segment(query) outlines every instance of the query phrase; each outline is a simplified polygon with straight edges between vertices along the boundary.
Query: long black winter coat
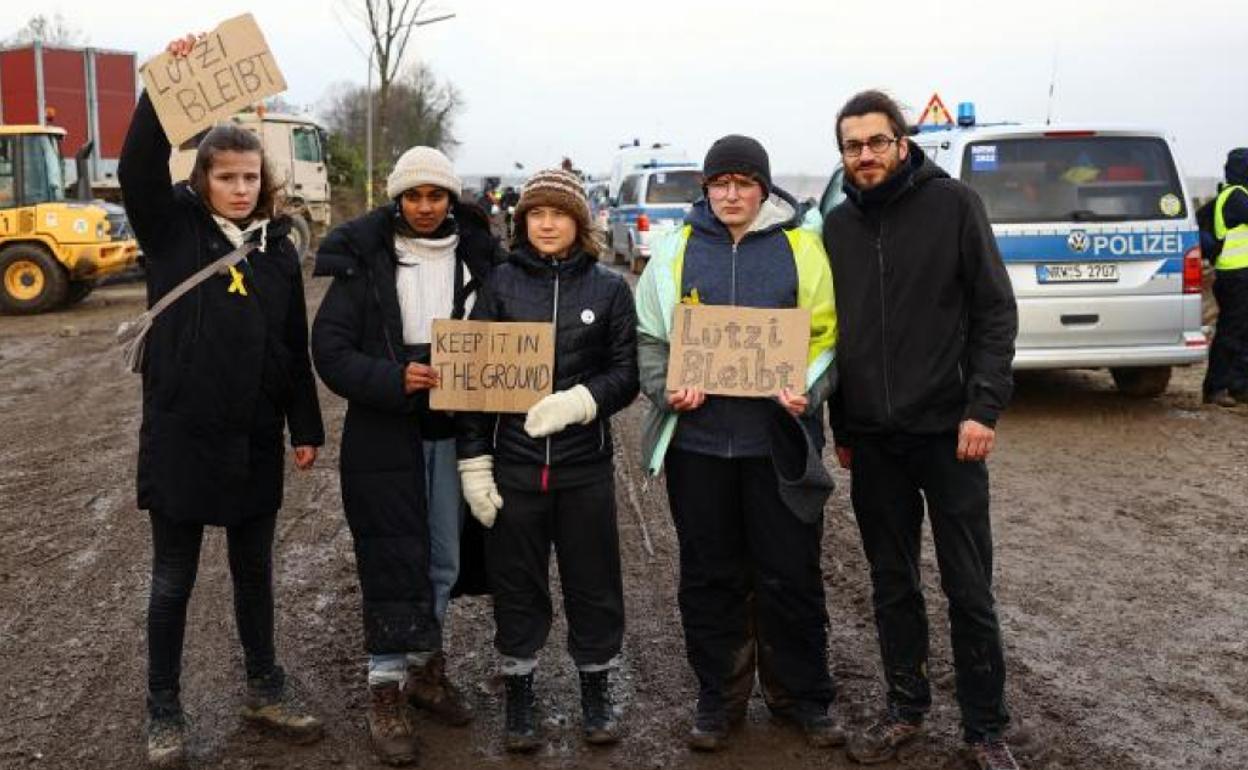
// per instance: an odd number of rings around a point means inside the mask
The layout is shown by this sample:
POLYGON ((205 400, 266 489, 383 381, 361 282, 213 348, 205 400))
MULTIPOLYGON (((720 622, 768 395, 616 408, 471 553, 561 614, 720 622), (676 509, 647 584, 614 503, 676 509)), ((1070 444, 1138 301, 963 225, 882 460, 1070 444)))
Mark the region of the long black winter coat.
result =
POLYGON ((613 448, 609 417, 630 404, 640 390, 636 350, 636 320, 632 294, 623 277, 599 265, 593 257, 580 252, 558 263, 538 256, 527 246, 510 254, 507 263, 498 267, 473 309, 471 319, 514 322, 556 322, 554 391, 566 390, 578 384, 586 386, 597 404, 597 418, 588 425, 573 424, 550 437, 533 439, 524 430, 525 414, 473 414, 462 417, 458 453, 462 459, 492 453, 496 464, 550 467, 550 478, 569 478, 569 466, 600 465, 612 457, 613 448))
MULTIPOLYGON (((428 537, 424 463, 419 423, 428 402, 426 393, 404 394, 405 353, 401 311, 396 288, 395 207, 389 204, 334 229, 318 247, 315 275, 335 277, 313 323, 312 348, 316 369, 329 388, 349 401, 343 430, 340 463, 343 508, 353 533, 364 602, 366 647, 372 654, 434 648, 436 642, 428 574, 428 537)), ((472 206, 458 205, 453 210, 460 239, 457 253, 471 278, 470 291, 488 277, 498 253, 485 216, 472 206)))
MULTIPOLYGON (((299 258, 288 238, 290 219, 283 217, 269 222, 265 251, 254 251, 240 267, 246 294, 230 288, 234 280, 228 275, 211 277, 163 311, 148 334, 143 365, 143 411, 137 472, 138 506, 181 521, 229 525, 253 516, 273 514, 281 505, 284 470, 283 431, 288 425, 292 446, 320 446, 325 438, 307 347, 307 320, 299 258)), ((168 164, 171 148, 145 93, 137 106, 120 158, 119 177, 128 215, 145 255, 149 306, 197 270, 233 250, 200 197, 183 184, 172 185, 168 164)))
POLYGON ((846 183, 848 198, 829 213, 822 231, 833 274, 839 330, 837 361, 840 386, 831 404, 832 423, 839 440, 846 433, 937 433, 957 431, 960 421, 969 418, 992 427, 1013 393, 1012 364, 1018 315, 1011 285, 981 201, 971 188, 951 178, 911 142, 907 166, 875 189, 860 191, 846 183))

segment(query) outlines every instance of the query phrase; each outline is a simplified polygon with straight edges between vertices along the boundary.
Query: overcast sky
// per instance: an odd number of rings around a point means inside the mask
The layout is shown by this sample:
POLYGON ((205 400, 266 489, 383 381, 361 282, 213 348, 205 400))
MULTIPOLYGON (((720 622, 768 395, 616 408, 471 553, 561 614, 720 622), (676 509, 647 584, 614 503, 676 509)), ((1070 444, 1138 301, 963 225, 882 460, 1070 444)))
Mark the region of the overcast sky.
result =
MULTIPOLYGON (((1053 121, 1106 121, 1163 128, 1178 140, 1180 162, 1188 175, 1217 176, 1229 147, 1248 144, 1248 103, 1240 53, 1248 23, 1248 2, 1198 0, 1164 3, 1088 0, 876 2, 727 0, 631 0, 623 4, 583 0, 435 0, 429 11, 456 13, 455 18, 417 31, 407 56, 424 62, 460 90, 466 104, 457 122, 456 166, 464 176, 508 171, 516 161, 530 169, 557 164, 565 154, 587 171, 606 171, 618 144, 637 138, 681 145, 698 161, 712 140, 726 133, 751 133, 768 147, 775 173, 825 174, 835 162, 833 119, 844 99, 862 88, 882 86, 917 113, 935 91, 953 111, 959 101, 975 101, 980 120, 1043 121, 1049 109, 1049 84, 1056 63, 1053 121)), ((286 99, 315 108, 335 82, 365 82, 366 67, 363 31, 350 11, 363 0, 294 0, 186 2, 123 0, 43 0, 36 6, 44 13, 60 12, 97 47, 134 50, 145 60, 178 32, 208 29, 224 18, 250 10, 256 15, 290 86, 286 99)), ((11 9, 5 16, 6 37, 22 18, 11 9)))

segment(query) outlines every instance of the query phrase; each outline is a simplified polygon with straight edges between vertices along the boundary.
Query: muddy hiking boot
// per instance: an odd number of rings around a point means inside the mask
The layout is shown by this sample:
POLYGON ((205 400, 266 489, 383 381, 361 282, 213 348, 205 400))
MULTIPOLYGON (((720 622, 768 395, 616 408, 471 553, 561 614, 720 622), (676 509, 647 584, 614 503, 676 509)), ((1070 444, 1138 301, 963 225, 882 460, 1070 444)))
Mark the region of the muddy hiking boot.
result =
POLYGON ((892 760, 902 746, 912 741, 923 733, 923 725, 919 722, 911 722, 889 716, 875 723, 865 730, 852 736, 848 741, 847 754, 850 759, 862 764, 877 764, 892 760))
POLYGON ((970 756, 978 770, 1019 770, 1019 767, 1004 741, 998 739, 973 742, 968 747, 970 756))
POLYGON ((607 745, 616 743, 620 738, 620 725, 615 715, 608 670, 591 672, 579 672, 584 736, 587 743, 595 745, 607 745))
POLYGON ((419 759, 419 746, 414 727, 414 716, 399 682, 369 685, 370 704, 367 719, 371 745, 379 761, 388 765, 398 766, 415 764, 419 759))
POLYGON ((1239 398, 1224 389, 1205 394, 1202 399, 1203 404, 1211 404, 1226 408, 1232 408, 1236 407, 1241 403, 1245 403, 1248 398, 1248 394, 1243 394, 1245 398, 1239 398))
POLYGON ((428 711, 440 722, 453 726, 464 726, 472 721, 472 713, 459 690, 447 679, 445 654, 439 651, 434 653, 424 666, 409 666, 407 670, 407 680, 405 693, 411 706, 428 711))
POLYGON ((295 694, 280 668, 266 677, 248 679, 248 692, 242 711, 243 720, 266 732, 296 744, 312 743, 323 737, 324 731, 323 724, 319 718, 311 714, 308 709, 295 694))
POLYGON ((179 713, 174 715, 164 715, 156 717, 149 717, 146 730, 146 742, 149 767, 164 769, 185 767, 185 749, 186 721, 183 715, 179 713))
POLYGON ((830 748, 845 745, 847 738, 846 730, 836 714, 817 704, 808 702, 798 702, 790 706, 773 711, 773 716, 776 720, 795 728, 803 734, 808 745, 813 748, 830 748))
POLYGON ((506 720, 502 747, 511 752, 524 753, 535 751, 543 744, 537 733, 537 699, 533 694, 533 672, 525 674, 510 674, 502 678, 507 694, 506 720))
POLYGON ((687 745, 695 751, 714 752, 724 748, 731 733, 744 722, 745 712, 740 704, 718 705, 711 699, 700 697, 695 712, 692 726, 687 736, 687 745))

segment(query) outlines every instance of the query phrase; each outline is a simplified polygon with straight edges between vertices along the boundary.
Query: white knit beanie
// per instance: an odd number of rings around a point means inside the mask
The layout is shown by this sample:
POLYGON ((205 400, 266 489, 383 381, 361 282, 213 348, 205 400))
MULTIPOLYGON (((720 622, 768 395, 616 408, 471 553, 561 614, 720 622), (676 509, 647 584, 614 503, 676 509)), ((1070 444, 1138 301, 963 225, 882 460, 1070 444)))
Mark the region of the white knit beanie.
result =
POLYGON ((451 161, 440 151, 432 147, 416 146, 406 151, 397 161, 387 180, 387 195, 392 199, 396 198, 405 191, 421 185, 433 185, 446 189, 458 199, 462 194, 462 180, 455 174, 451 161))

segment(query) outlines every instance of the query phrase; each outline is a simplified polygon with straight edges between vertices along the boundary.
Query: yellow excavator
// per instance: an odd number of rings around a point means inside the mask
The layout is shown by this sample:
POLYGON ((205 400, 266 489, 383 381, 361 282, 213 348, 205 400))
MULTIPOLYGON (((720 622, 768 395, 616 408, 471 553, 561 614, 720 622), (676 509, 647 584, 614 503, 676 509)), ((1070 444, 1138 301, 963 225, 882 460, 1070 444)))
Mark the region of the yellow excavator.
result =
MULTIPOLYGON (((48 311, 80 301, 92 291, 99 279, 129 269, 138 259, 138 245, 129 230, 123 208, 100 201, 67 199, 59 145, 66 132, 59 127, 34 125, 0 125, 0 313, 30 314, 48 311)), ((80 151, 78 161, 83 165, 86 154, 80 151)))

